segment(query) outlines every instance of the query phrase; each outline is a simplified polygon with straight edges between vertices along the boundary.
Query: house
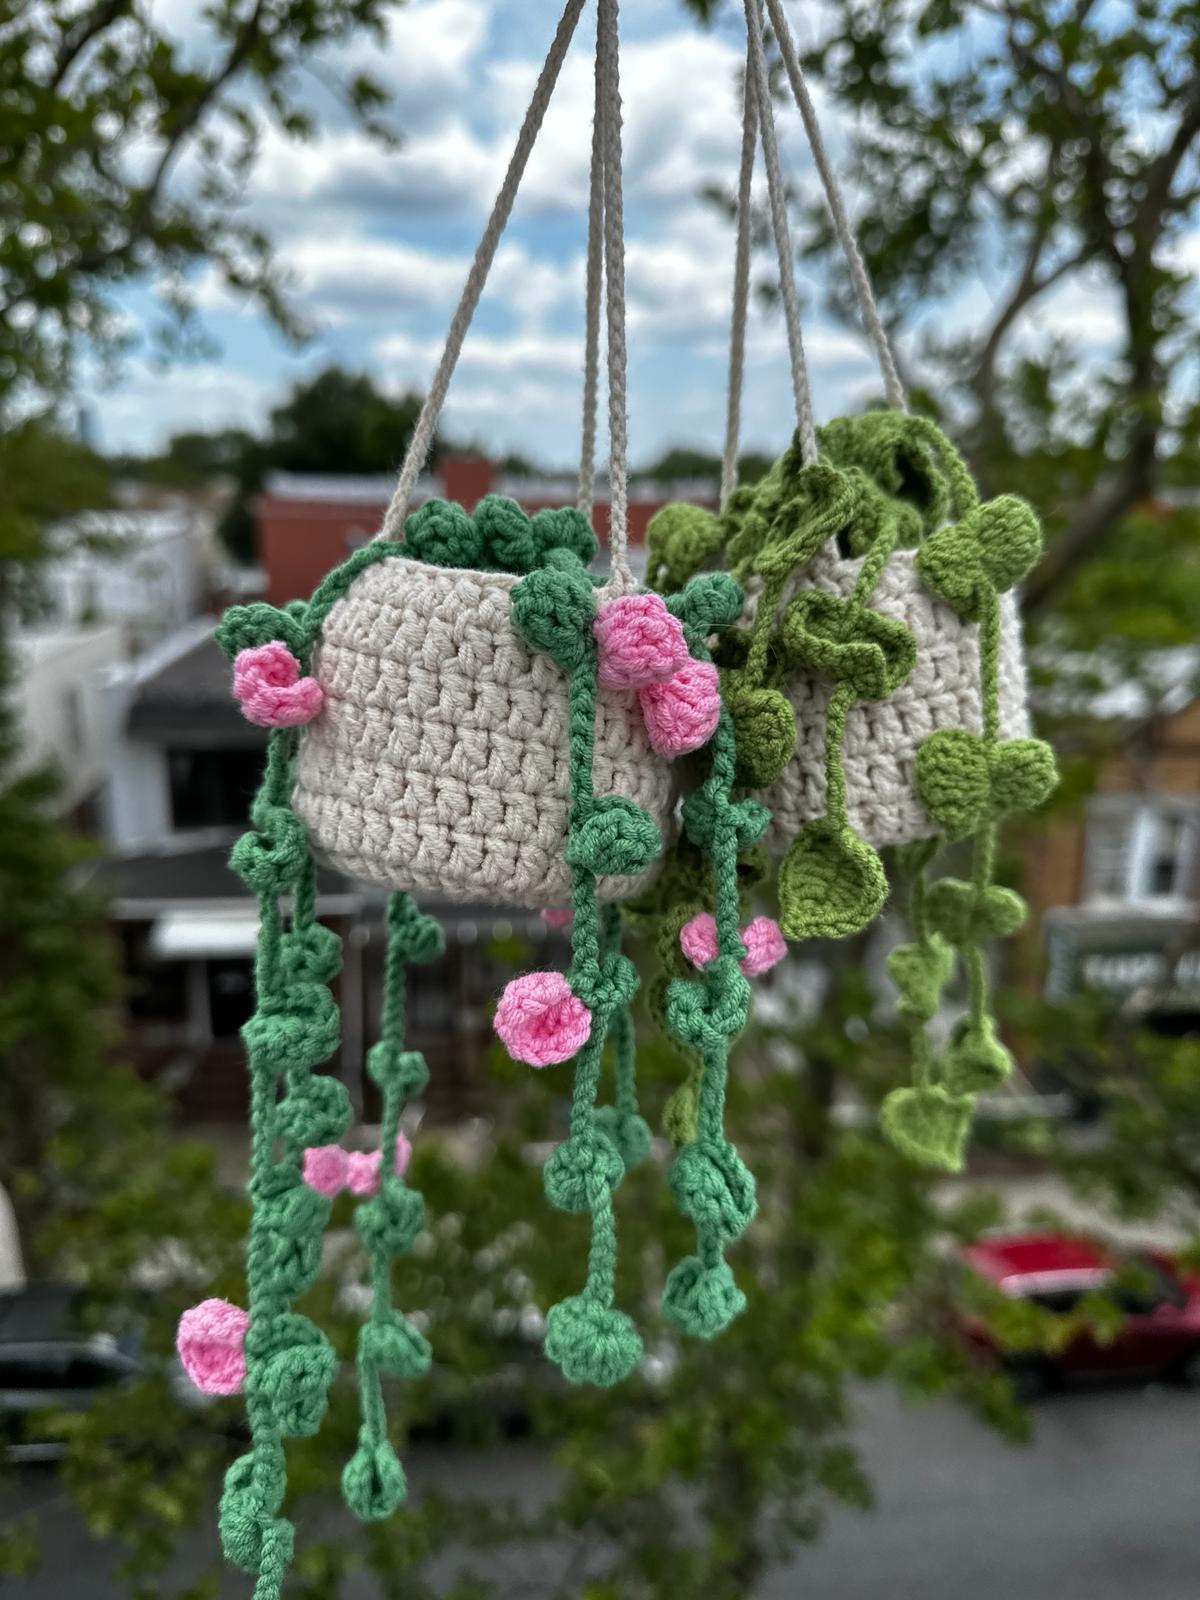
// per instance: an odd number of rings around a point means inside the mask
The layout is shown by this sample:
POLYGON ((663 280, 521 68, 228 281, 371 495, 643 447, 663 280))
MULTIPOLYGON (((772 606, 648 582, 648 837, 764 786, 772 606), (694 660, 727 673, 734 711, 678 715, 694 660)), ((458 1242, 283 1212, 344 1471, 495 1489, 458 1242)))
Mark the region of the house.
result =
POLYGON ((15 629, 12 637, 13 667, 10 696, 20 727, 22 764, 28 768, 52 765, 62 777, 58 809, 84 827, 95 826, 107 774, 107 743, 103 733, 101 681, 105 672, 123 658, 125 641, 119 625, 67 622, 15 629))
POLYGON ((1086 987, 1102 990, 1155 1025, 1175 1032, 1200 1028, 1200 697, 1196 696, 1197 663, 1195 651, 1167 651, 1150 664, 1153 680, 1149 688, 1118 683, 1093 702, 1090 712, 1114 737, 1114 751, 1101 765, 1095 790, 1080 817, 1054 821, 1035 837, 1028 848, 1026 882, 1032 909, 1043 930, 1048 960, 1047 995, 1054 1000, 1086 987))

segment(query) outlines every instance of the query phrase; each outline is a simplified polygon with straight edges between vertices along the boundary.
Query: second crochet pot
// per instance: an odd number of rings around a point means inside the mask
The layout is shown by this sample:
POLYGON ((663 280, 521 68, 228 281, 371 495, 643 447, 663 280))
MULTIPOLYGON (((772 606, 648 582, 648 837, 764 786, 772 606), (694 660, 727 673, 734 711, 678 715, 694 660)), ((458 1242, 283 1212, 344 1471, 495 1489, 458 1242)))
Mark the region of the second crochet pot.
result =
MULTIPOLYGON (((894 551, 871 596, 871 610, 907 626, 915 641, 915 663, 907 678, 883 701, 856 700, 847 713, 843 753, 849 823, 875 846, 910 843, 940 832, 919 798, 916 779, 916 753, 923 741, 938 729, 982 730, 982 695, 979 662, 979 629, 927 591, 915 569, 915 550, 894 551)), ((766 840, 775 853, 783 852, 803 824, 826 814, 826 781, 824 751, 826 711, 836 685, 827 677, 800 675, 784 686, 796 714, 796 748, 785 769, 762 796, 774 816, 766 840)), ((1007 739, 1027 737, 1030 730, 1020 618, 1013 592, 1002 595, 999 665, 1000 737, 1007 739)), ((863 559, 844 559, 828 548, 818 554, 802 576, 804 585, 845 599, 853 592, 863 559)))
MULTIPOLYGON (((487 901, 537 909, 562 904, 569 897, 570 873, 565 857, 569 800, 567 683, 552 661, 530 649, 511 626, 511 597, 518 575, 438 567, 396 555, 365 567, 330 608, 313 653, 312 670, 324 693, 324 709, 300 740, 293 803, 321 860, 356 878, 457 901, 487 901)), ((644 810, 667 835, 673 799, 672 769, 651 748, 637 700, 628 694, 600 692, 593 757, 595 793, 622 796, 644 810)), ((644 885, 654 868, 640 875, 603 877, 598 890, 605 901, 628 897, 644 885)))

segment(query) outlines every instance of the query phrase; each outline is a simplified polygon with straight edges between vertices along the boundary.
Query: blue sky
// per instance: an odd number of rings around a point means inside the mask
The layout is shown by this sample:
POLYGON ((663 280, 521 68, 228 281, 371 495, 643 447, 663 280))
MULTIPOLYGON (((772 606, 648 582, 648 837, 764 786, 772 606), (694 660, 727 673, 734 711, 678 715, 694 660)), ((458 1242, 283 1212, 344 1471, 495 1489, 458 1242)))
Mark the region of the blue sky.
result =
MULTIPOLYGON (((335 113, 314 81, 314 103, 327 114, 321 137, 301 146, 270 135, 247 198, 249 213, 276 238, 300 308, 317 326, 316 337, 299 353, 209 277, 199 283, 205 326, 221 348, 218 356, 160 371, 135 352, 113 386, 91 389, 89 400, 103 447, 148 450, 182 428, 259 424, 292 381, 332 360, 368 370, 393 391, 423 386, 437 359, 444 332, 562 0, 414 0, 394 13, 385 49, 363 42, 347 64, 365 66, 389 87, 405 142, 398 152, 381 151, 335 113)), ((630 370, 630 455, 636 464, 679 442, 717 448, 721 434, 733 240, 731 224, 699 196, 704 181, 733 181, 740 133, 735 81, 743 43, 735 9, 710 33, 689 24, 677 0, 638 0, 623 7, 630 370)), ((515 448, 548 465, 568 465, 577 453, 587 166, 590 135, 592 18, 588 9, 566 66, 449 398, 445 429, 497 453, 515 448)), ((820 314, 819 284, 800 280, 808 307, 806 336, 819 416, 832 416, 878 388, 864 343, 820 314)), ((787 440, 791 418, 783 331, 775 314, 755 312, 751 326, 743 439, 748 446, 777 450, 787 440)), ((1046 314, 1074 321, 1086 342, 1103 342, 1111 313, 1076 293, 1046 314)), ((204 49, 196 0, 155 0, 155 10, 204 49)), ((788 169, 803 183, 809 172, 797 116, 781 115, 781 144, 788 169)), ((990 290, 971 285, 949 314, 969 317, 990 290)), ((135 327, 152 314, 147 290, 124 302, 135 327)), ((814 25, 812 8, 791 7, 800 38, 814 25)))

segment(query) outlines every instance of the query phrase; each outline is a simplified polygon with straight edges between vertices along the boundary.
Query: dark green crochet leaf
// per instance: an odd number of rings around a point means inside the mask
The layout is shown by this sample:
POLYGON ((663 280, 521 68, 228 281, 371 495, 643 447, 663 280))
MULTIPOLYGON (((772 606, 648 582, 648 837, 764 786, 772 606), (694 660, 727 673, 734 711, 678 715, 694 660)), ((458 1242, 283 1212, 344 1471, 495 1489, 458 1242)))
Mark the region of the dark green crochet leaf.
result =
POLYGON ((438 566, 463 569, 476 569, 483 566, 486 558, 483 535, 461 505, 439 498, 430 498, 410 514, 405 523, 404 552, 413 558, 438 566))
POLYGON ((595 592, 583 572, 541 567, 530 573, 511 591, 512 624, 533 649, 543 652, 568 671, 590 657, 595 649, 592 628, 595 612, 595 592))
POLYGON ((640 873, 661 853, 662 841, 657 825, 649 815, 624 797, 610 795, 591 800, 582 821, 572 827, 566 850, 566 859, 570 865, 582 867, 598 875, 635 875, 640 873))
POLYGON ((669 1275, 663 1294, 663 1310, 668 1319, 685 1334, 710 1340, 723 1331, 746 1307, 746 1296, 737 1286, 730 1266, 723 1259, 708 1267, 696 1256, 688 1256, 679 1262, 669 1275))
POLYGON ((779 627, 778 640, 790 667, 852 684, 860 700, 886 699, 909 676, 915 660, 916 646, 912 633, 902 622, 881 615, 851 599, 844 599, 818 589, 805 589, 786 606, 779 627))

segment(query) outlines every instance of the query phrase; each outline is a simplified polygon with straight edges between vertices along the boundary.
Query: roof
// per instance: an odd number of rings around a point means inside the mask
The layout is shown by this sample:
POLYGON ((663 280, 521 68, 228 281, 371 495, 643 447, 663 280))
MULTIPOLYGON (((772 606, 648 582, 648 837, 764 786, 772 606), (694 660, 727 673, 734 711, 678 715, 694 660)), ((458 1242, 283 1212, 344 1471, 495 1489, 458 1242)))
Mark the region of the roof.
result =
POLYGON ((1003 1284, 1011 1280, 1050 1274, 1091 1274, 1112 1272, 1112 1259, 1094 1241, 1065 1235, 1045 1233, 992 1238, 978 1241, 965 1249, 964 1255, 974 1268, 998 1284, 1003 1284))
MULTIPOLYGON (((385 506, 390 502, 396 483, 395 474, 329 474, 270 471, 264 477, 264 493, 277 498, 306 502, 357 504, 385 506)), ((418 481, 412 496, 413 502, 439 494, 437 482, 430 476, 418 481)))
POLYGON ((243 719, 231 692, 229 663, 208 629, 204 636, 147 674, 135 690, 130 706, 127 725, 129 733, 153 742, 178 744, 182 742, 265 748, 266 732, 243 719))

